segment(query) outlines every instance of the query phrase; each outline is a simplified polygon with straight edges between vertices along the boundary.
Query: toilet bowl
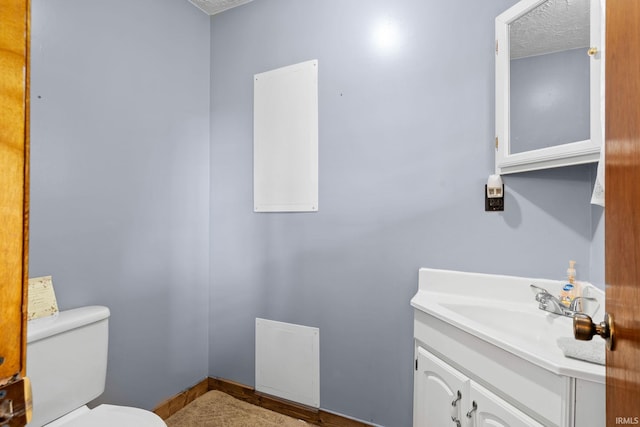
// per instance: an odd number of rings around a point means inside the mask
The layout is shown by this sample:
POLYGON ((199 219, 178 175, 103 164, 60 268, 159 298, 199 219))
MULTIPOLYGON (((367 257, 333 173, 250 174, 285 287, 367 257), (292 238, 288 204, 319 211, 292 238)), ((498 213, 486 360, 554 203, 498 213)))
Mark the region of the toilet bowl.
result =
POLYGON ((161 418, 152 412, 137 408, 102 404, 91 410, 86 406, 81 407, 66 415, 44 426, 49 427, 102 427, 125 426, 155 427, 160 426, 167 427, 161 418))
POLYGON ((109 426, 130 427, 166 427, 164 421, 157 415, 149 411, 138 408, 103 404, 91 409, 86 404, 102 394, 105 386, 108 348, 108 321, 110 313, 108 308, 100 306, 91 306, 64 311, 55 316, 29 321, 27 327, 27 375, 31 378, 33 398, 33 418, 27 427, 105 427, 109 426))

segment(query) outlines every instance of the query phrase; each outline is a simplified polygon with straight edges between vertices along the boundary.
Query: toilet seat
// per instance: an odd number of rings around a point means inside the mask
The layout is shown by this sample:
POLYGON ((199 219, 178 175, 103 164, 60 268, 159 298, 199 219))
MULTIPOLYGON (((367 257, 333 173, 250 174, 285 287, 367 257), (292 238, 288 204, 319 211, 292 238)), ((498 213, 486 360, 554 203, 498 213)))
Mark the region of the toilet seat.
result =
POLYGON ((138 408, 103 404, 91 410, 88 407, 84 406, 46 425, 45 427, 111 427, 115 426, 124 427, 166 427, 165 423, 159 416, 152 412, 138 408))

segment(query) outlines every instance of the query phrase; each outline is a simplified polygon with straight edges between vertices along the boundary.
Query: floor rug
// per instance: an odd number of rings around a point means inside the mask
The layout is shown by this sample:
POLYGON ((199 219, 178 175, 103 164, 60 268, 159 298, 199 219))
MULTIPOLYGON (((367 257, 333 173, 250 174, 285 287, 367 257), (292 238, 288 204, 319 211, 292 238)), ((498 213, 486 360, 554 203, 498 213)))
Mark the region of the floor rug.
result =
POLYGON ((202 395, 164 421, 168 427, 256 427, 260 426, 269 427, 309 427, 307 423, 237 399, 219 391, 214 390, 202 395))

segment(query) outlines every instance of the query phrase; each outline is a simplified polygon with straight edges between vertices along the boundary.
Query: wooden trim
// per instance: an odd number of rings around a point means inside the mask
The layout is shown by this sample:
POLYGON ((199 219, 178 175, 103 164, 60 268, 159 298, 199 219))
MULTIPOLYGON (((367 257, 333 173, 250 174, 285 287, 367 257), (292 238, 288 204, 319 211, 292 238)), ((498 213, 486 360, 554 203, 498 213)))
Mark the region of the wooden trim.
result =
POLYGON ((209 391, 207 377, 193 386, 186 389, 156 406, 153 411, 155 413, 163 419, 166 419, 202 395, 209 391))
POLYGON ((30 0, 3 0, 0 9, 0 103, 0 189, 0 272, 0 329, 2 336, 0 343, 0 384, 10 382, 24 376, 26 367, 26 339, 28 243, 29 171, 29 87, 30 0))
POLYGON ((30 124, 31 107, 30 105, 31 83, 30 79, 31 75, 31 0, 25 0, 26 8, 26 35, 25 84, 25 119, 24 142, 24 173, 23 226, 23 249, 22 306, 22 367, 21 376, 26 377, 27 328, 28 306, 29 252, 29 232, 30 210, 30 124))
POLYGON ((257 392, 254 388, 233 381, 217 378, 208 377, 191 387, 186 389, 156 406, 153 412, 165 420, 178 411, 208 391, 215 390, 221 391, 235 398, 278 413, 302 420, 314 425, 330 427, 371 427, 371 425, 320 409, 310 407, 257 392))

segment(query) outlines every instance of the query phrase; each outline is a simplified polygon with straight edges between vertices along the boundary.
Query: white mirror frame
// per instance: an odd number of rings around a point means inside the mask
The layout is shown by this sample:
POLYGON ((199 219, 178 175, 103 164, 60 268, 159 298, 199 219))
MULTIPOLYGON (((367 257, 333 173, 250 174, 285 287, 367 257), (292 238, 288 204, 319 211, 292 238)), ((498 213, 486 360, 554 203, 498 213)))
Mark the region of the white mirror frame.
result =
POLYGON ((589 163, 598 161, 603 138, 602 107, 604 100, 601 90, 604 73, 604 37, 601 20, 603 13, 600 0, 591 0, 590 34, 590 45, 597 48, 598 52, 590 58, 590 140, 572 142, 555 146, 511 154, 510 149, 510 58, 509 25, 523 15, 548 0, 522 0, 498 16, 495 21, 496 39, 496 86, 495 115, 496 123, 495 174, 506 174, 558 167, 589 163))

